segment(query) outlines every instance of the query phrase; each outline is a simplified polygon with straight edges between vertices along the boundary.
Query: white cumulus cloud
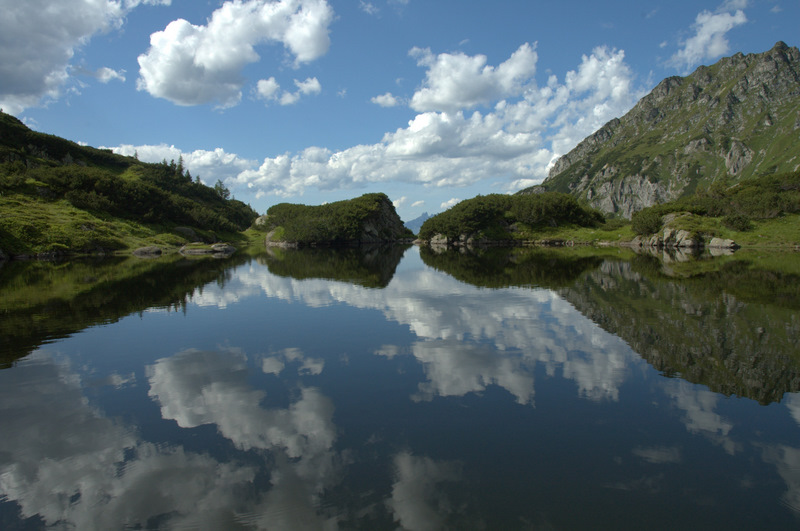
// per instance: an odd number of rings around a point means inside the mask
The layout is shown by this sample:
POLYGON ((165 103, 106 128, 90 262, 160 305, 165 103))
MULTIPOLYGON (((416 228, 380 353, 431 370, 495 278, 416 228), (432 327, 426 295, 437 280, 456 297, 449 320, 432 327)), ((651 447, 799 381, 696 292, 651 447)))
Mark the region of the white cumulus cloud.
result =
POLYGON ((178 161, 182 156, 185 168, 195 177, 199 176, 204 183, 209 184, 214 183, 218 179, 224 181, 233 179, 241 172, 255 165, 256 161, 244 159, 235 154, 225 152, 221 147, 213 150, 197 150, 185 152, 172 145, 161 144, 157 145, 135 145, 126 144, 112 148, 112 151, 118 154, 128 156, 137 156, 140 161, 156 163, 163 161, 178 161))
POLYGON ((371 98, 371 102, 376 104, 382 107, 394 107, 400 104, 399 100, 395 96, 390 93, 392 92, 387 92, 387 93, 371 98))
POLYGON ((545 86, 538 86, 531 77, 535 64, 534 47, 525 44, 498 67, 487 66, 485 57, 443 54, 436 56, 427 51, 414 51, 428 67, 425 84, 413 95, 410 106, 416 108, 435 107, 449 97, 448 110, 429 110, 418 114, 404 127, 385 134, 379 143, 358 145, 335 152, 323 147, 311 147, 296 153, 286 153, 265 159, 259 167, 245 170, 237 178, 238 184, 253 189, 258 196, 269 194, 286 197, 300 195, 308 188, 323 190, 362 188, 372 183, 400 182, 435 187, 462 187, 486 180, 502 191, 511 191, 542 182, 554 160, 609 120, 626 113, 645 92, 634 87, 634 76, 626 63, 623 51, 599 47, 583 57, 577 69, 568 72, 562 81, 551 75, 545 86), (446 71, 481 88, 462 90, 444 79, 446 71), (490 104, 494 107, 488 112, 462 110, 480 104, 490 104))
POLYGON ((283 0, 276 2, 261 0, 226 2, 214 12, 205 26, 194 25, 183 19, 174 20, 163 30, 152 34, 148 51, 139 56, 140 75, 136 88, 179 105, 188 106, 215 102, 221 109, 239 104, 243 83, 242 68, 261 59, 254 47, 263 43, 281 43, 294 58, 295 65, 312 61, 327 53, 330 43, 328 28, 333 19, 333 11, 325 0, 283 0))
POLYGON ((70 76, 70 62, 77 51, 95 35, 118 28, 122 25, 126 10, 119 2, 108 0, 60 0, 56 2, 46 0, 2 1, 2 15, 0 19, 0 107, 12 114, 16 114, 45 100, 59 98, 70 76))
POLYGON ((314 78, 308 78, 304 81, 293 80, 298 90, 291 92, 286 91, 281 95, 280 102, 281 105, 291 105, 297 102, 302 96, 307 95, 319 94, 321 91, 321 85, 315 76, 314 78))
POLYGON ((276 98, 278 92, 280 88, 280 86, 277 82, 274 77, 269 77, 271 78, 259 80, 257 83, 257 95, 260 99, 264 99, 269 100, 276 98))
MULTIPOLYGON (((483 181, 500 191, 513 191, 542 182, 554 160, 611 119, 626 113, 645 92, 634 86, 634 76, 626 63, 624 51, 600 47, 583 56, 577 68, 566 73, 562 81, 552 74, 542 86, 529 79, 521 95, 493 101, 489 111, 428 111, 417 114, 404 127, 388 132, 376 143, 356 145, 339 151, 317 146, 265 158, 260 164, 221 150, 182 152, 172 146, 118 146, 115 151, 129 156, 137 152, 142 161, 152 162, 182 158, 192 174, 200 173, 205 183, 221 179, 230 186, 246 188, 258 198, 268 195, 283 197, 301 196, 308 189, 325 190, 365 188, 374 183, 404 183, 440 188, 469 186, 483 181)), ((284 104, 294 103, 303 96, 319 93, 322 87, 317 79, 295 80, 296 92, 282 90, 275 77, 259 80, 254 90, 254 97, 284 104)), ((501 67, 486 69, 488 77, 497 77, 501 67)), ((521 46, 514 55, 527 54, 533 48, 521 46)), ((475 71, 471 61, 464 61, 465 68, 475 71)), ((464 98, 461 102, 469 107, 474 99, 464 98)), ((512 74, 504 74, 504 79, 520 79, 512 74)), ((438 68, 438 59, 434 58, 430 68, 438 68)), ((510 58, 502 64, 518 64, 510 58)), ((431 87, 423 86, 417 94, 431 87)))
POLYGON ((367 2, 363 0, 359 0, 359 8, 364 12, 370 15, 376 15, 379 13, 379 9, 375 5, 370 2, 367 2))
POLYGON ((718 12, 703 11, 698 14, 692 27, 694 35, 682 42, 682 48, 668 60, 668 64, 678 69, 685 71, 705 60, 714 59, 722 56, 729 52, 730 47, 726 35, 730 30, 747 22, 747 18, 743 10, 747 2, 737 1, 724 3, 718 12))
POLYGON ((412 48, 410 54, 418 59, 418 65, 429 68, 423 87, 414 94, 410 106, 417 111, 445 111, 454 112, 460 109, 470 108, 502 98, 519 95, 535 73, 538 57, 534 47, 526 42, 514 52, 509 59, 496 67, 487 65, 487 57, 483 55, 468 56, 462 53, 454 54, 444 53, 434 56, 429 49, 412 48))
POLYGON ((453 206, 454 206, 460 202, 461 202, 461 199, 457 198, 452 198, 447 201, 441 203, 440 208, 444 210, 444 209, 448 209, 453 206))

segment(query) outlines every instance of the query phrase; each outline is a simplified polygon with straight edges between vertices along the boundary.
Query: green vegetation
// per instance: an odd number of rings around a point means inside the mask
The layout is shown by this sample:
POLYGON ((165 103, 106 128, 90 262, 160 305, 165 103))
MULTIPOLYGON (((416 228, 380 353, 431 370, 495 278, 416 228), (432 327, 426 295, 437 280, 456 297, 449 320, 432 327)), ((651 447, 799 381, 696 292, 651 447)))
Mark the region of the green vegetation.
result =
POLYGON ((300 245, 313 244, 343 244, 361 242, 395 241, 414 236, 403 225, 388 197, 381 193, 372 193, 353 199, 315 206, 285 203, 274 205, 268 209, 266 219, 259 229, 270 233, 270 241, 296 243, 300 245), (367 230, 367 224, 371 225, 371 230, 367 230))
POLYGON ((163 308, 176 311, 186 311, 187 304, 197 288, 215 281, 223 286, 228 279, 232 268, 253 258, 244 253, 237 253, 227 260, 219 260, 209 257, 188 258, 175 254, 155 260, 144 260, 132 257, 78 258, 62 262, 38 261, 12 261, 1 266, 0 274, 0 368, 7 366, 45 343, 74 333, 93 325, 110 323, 132 313, 144 311, 150 308, 163 308))
POLYGON ((583 274, 600 266, 604 258, 598 253, 576 253, 566 249, 548 248, 495 247, 467 252, 450 248, 439 252, 425 245, 420 250, 420 256, 426 265, 446 273, 461 281, 480 287, 497 288, 516 286, 528 287, 561 288, 572 284, 583 274))
POLYGON ((439 233, 453 241, 463 235, 495 241, 532 239, 540 232, 549 228, 567 225, 583 227, 597 226, 604 221, 600 213, 583 205, 570 195, 555 192, 546 192, 541 194, 521 195, 510 195, 492 194, 463 201, 446 211, 430 218, 423 223, 419 233, 420 239, 429 240, 439 233))
POLYGON ((187 226, 212 240, 221 235, 231 236, 249 227, 257 215, 247 204, 229 198, 230 193, 221 182, 214 188, 205 186, 184 169, 183 160, 150 164, 102 150, 84 146, 50 135, 33 132, 13 117, 0 113, 0 206, 4 215, 0 219, 0 249, 13 255, 49 252, 89 252, 125 249, 148 243, 177 244, 186 240, 171 232, 177 226, 187 226))
POLYGON ((774 48, 764 53, 727 57, 708 67, 701 67, 689 76, 666 78, 623 117, 612 120, 582 142, 555 165, 552 174, 541 184, 546 190, 570 193, 612 212, 632 213, 632 205, 641 197, 630 188, 637 187, 646 194, 653 184, 661 189, 661 197, 688 197, 727 178, 743 182, 756 177, 796 171, 800 162, 800 137, 797 133, 797 118, 800 111, 800 93, 797 89, 798 57, 796 49, 779 42, 774 48), (625 178, 631 178, 624 187, 619 185, 625 178))
POLYGON ((335 248, 270 249, 269 253, 258 257, 259 262, 264 263, 272 274, 299 280, 317 278, 346 282, 369 288, 385 288, 392 279, 398 263, 409 246, 393 245, 358 246, 357 247, 335 248))
MULTIPOLYGON (((677 213, 687 213, 694 216, 683 216, 672 228, 686 229, 699 234, 724 237, 727 231, 740 233, 754 232, 764 222, 800 213, 800 170, 778 175, 769 175, 750 179, 732 184, 725 182, 719 182, 689 197, 643 209, 633 215, 631 227, 634 233, 644 235, 656 233, 662 228, 664 215, 677 213)), ((741 234, 735 239, 741 240, 741 234)))

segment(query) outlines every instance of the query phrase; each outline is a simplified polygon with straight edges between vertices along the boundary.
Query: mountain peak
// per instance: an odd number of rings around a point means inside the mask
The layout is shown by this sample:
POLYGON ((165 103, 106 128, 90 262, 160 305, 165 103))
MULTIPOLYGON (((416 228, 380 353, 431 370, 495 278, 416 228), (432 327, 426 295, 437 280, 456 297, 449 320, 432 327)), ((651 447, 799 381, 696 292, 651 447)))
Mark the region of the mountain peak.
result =
POLYGON ((769 51, 756 54, 735 54, 709 66, 701 66, 686 77, 673 76, 664 79, 623 117, 612 120, 584 140, 555 163, 543 185, 546 189, 571 193, 586 200, 601 211, 627 217, 637 210, 654 204, 673 200, 707 186, 719 179, 739 180, 768 173, 800 170, 800 51, 779 40, 769 51))

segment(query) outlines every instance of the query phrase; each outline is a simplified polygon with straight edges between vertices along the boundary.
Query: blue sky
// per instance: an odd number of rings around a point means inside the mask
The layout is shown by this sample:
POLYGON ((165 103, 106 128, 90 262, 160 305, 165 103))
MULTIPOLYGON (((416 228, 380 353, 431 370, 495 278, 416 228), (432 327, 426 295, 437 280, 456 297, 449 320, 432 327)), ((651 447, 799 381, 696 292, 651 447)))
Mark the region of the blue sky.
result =
POLYGON ((799 0, 759 0, 634 2, 407 0, 0 0, 0 106, 34 129, 154 162, 182 157, 190 172, 210 184, 221 178, 236 196, 262 213, 277 202, 320 204, 374 192, 386 192, 404 220, 441 211, 459 200, 490 193, 508 193, 543 181, 552 162, 610 119, 623 115, 664 77, 689 74, 695 68, 736 52, 757 53, 770 49, 778 39, 797 47, 800 12, 799 0))

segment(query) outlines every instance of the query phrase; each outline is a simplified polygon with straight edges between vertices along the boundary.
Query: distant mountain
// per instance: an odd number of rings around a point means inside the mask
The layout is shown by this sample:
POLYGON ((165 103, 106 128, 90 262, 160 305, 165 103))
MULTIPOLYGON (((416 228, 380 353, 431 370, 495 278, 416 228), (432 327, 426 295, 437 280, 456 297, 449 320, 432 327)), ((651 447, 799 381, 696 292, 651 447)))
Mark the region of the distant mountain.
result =
POLYGON ((410 221, 403 223, 409 229, 415 234, 418 234, 421 227, 424 222, 431 217, 426 211, 422 215, 410 221))
POLYGON ((558 160, 541 186, 524 190, 519 193, 532 193, 542 189, 569 193, 585 200, 596 209, 628 218, 641 208, 674 200, 721 181, 730 184, 755 176, 800 170, 800 51, 779 41, 772 49, 764 53, 744 55, 740 53, 723 59, 711 66, 702 66, 686 77, 672 77, 665 79, 621 118, 612 120, 558 160))

